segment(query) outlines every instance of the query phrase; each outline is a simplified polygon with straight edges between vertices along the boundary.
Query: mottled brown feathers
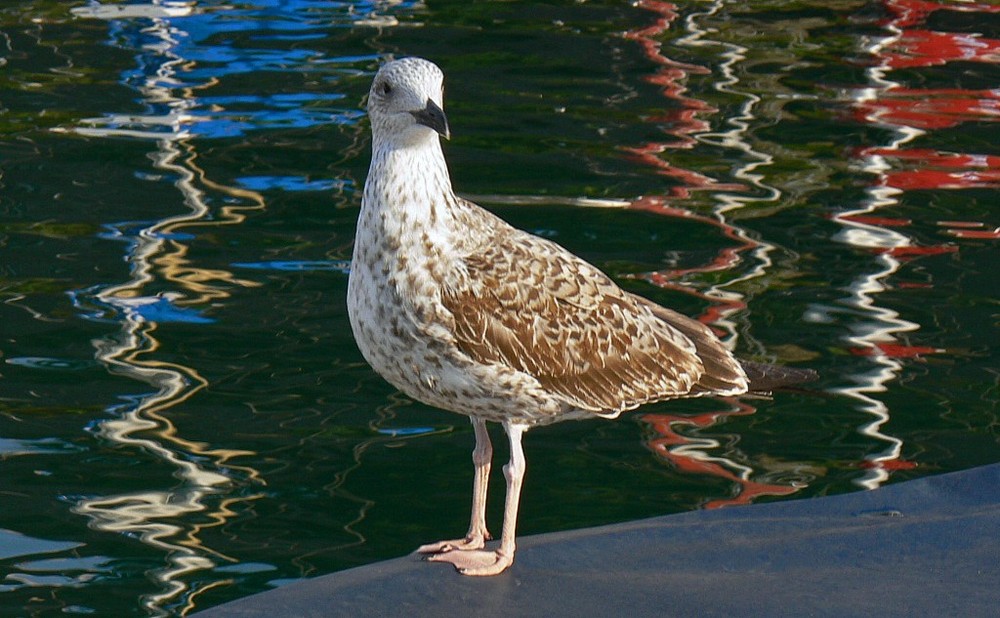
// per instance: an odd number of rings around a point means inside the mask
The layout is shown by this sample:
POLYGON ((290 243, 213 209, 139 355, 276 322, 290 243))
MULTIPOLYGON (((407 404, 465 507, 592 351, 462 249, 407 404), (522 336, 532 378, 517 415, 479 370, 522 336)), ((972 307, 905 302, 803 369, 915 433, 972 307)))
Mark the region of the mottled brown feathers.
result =
POLYGON ((658 305, 644 298, 633 296, 642 302, 658 318, 670 324, 680 331, 694 343, 697 355, 704 367, 704 371, 692 389, 690 395, 719 394, 737 394, 745 392, 747 388, 747 381, 742 366, 722 344, 707 326, 699 322, 670 309, 658 305))
POLYGON ((622 290, 602 272, 553 243, 515 229, 485 213, 490 220, 488 241, 461 262, 462 276, 451 279, 457 284, 443 290, 442 305, 455 316, 454 332, 458 347, 479 363, 503 365, 533 376, 544 388, 574 407, 598 414, 615 414, 647 402, 697 394, 739 392, 746 389, 741 370, 715 336, 703 325, 622 290))

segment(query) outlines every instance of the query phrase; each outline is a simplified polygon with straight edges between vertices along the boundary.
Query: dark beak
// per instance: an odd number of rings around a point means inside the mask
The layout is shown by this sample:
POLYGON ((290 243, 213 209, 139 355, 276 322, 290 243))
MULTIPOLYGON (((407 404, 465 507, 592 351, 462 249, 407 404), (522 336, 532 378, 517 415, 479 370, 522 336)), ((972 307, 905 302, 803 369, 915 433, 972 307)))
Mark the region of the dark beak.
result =
POLYGON ((410 112, 419 123, 434 130, 446 139, 450 139, 450 132, 446 116, 443 110, 435 103, 429 98, 425 108, 421 110, 410 112))

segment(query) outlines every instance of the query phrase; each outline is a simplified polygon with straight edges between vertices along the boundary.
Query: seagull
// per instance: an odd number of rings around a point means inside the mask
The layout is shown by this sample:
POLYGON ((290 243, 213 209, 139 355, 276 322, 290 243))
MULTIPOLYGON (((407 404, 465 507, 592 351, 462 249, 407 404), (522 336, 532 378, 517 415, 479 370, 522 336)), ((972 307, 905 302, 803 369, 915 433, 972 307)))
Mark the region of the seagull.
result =
MULTIPOLYGON (((463 575, 496 576, 514 563, 517 512, 526 465, 521 442, 526 430, 566 420, 616 416, 647 403, 686 397, 739 395, 753 389, 748 373, 765 374, 766 365, 740 363, 705 325, 622 289, 602 271, 553 242, 515 228, 454 192, 440 140, 451 136, 444 108, 442 70, 426 59, 407 57, 383 63, 373 81, 366 103, 372 131, 372 160, 364 189, 350 271, 347 299, 351 330, 363 356, 376 372, 406 395, 429 405, 470 417, 474 432, 472 514, 468 533, 462 538, 427 544, 416 549, 429 560, 450 563, 463 575), (501 423, 510 442, 510 459, 503 469, 507 484, 500 545, 487 550, 486 499, 493 452, 486 422, 501 423)), ((806 370, 786 369, 777 382, 807 380, 806 370)))

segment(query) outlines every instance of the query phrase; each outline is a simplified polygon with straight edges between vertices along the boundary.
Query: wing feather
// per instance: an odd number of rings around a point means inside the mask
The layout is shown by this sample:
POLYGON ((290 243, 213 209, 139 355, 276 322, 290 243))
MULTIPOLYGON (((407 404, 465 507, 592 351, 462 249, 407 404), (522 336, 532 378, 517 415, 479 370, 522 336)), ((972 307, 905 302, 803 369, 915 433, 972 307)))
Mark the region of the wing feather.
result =
POLYGON ((556 244, 512 228, 484 211, 495 234, 492 239, 464 258, 452 286, 443 291, 442 302, 454 318, 456 342, 460 349, 479 363, 496 363, 532 375, 542 386, 575 407, 599 414, 615 414, 650 401, 731 389, 742 376, 739 366, 705 326, 622 290, 602 272, 556 244))

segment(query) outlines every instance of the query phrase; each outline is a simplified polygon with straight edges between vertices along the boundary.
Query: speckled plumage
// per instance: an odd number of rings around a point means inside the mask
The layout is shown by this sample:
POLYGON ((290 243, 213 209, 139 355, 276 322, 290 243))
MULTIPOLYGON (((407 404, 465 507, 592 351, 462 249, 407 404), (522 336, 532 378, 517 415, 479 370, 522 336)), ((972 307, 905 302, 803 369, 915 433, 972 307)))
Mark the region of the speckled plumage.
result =
POLYGON ((482 208, 454 194, 438 136, 449 132, 443 112, 443 75, 434 64, 414 57, 385 63, 372 83, 368 106, 373 135, 372 161, 362 200, 348 291, 348 307, 353 333, 363 355, 378 373, 406 394, 422 402, 472 417, 477 439, 473 518, 467 538, 421 547, 435 559, 450 562, 467 574, 490 575, 504 570, 513 560, 517 500, 524 468, 519 436, 532 426, 594 415, 612 417, 647 402, 709 394, 737 394, 747 391, 747 378, 736 360, 704 325, 622 290, 601 271, 552 242, 515 229, 482 208), (496 552, 478 551, 487 537, 484 508, 491 447, 483 425, 486 420, 502 422, 512 443, 512 461, 507 467, 508 492, 502 543, 496 552))

